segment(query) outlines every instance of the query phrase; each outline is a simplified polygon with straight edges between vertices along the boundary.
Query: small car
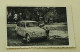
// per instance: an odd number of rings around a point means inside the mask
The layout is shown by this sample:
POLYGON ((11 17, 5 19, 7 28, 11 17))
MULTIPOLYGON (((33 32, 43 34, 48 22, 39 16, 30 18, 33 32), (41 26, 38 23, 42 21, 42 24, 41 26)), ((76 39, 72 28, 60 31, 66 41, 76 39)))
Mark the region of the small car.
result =
POLYGON ((17 23, 16 32, 17 34, 25 38, 22 38, 26 40, 26 42, 30 42, 32 38, 33 39, 35 38, 46 37, 47 39, 46 30, 44 30, 44 29, 39 27, 37 22, 35 21, 30 21, 22 20, 24 21, 20 21, 17 23))

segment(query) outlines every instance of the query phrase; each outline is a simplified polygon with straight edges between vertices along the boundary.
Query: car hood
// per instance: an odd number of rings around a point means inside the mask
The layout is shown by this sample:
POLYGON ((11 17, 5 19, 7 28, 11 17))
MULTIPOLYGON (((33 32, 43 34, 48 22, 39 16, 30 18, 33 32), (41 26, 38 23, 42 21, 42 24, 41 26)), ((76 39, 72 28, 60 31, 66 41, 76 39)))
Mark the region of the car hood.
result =
POLYGON ((29 28, 25 28, 30 31, 34 31, 38 32, 41 31, 39 32, 44 32, 45 30, 39 27, 27 27, 29 28))

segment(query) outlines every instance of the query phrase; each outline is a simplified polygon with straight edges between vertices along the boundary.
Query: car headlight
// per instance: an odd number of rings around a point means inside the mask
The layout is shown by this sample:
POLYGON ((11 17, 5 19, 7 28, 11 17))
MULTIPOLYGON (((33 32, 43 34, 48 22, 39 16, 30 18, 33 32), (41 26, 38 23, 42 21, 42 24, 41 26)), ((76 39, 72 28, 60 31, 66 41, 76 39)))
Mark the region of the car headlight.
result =
POLYGON ((35 33, 36 32, 32 32, 33 36, 35 33))

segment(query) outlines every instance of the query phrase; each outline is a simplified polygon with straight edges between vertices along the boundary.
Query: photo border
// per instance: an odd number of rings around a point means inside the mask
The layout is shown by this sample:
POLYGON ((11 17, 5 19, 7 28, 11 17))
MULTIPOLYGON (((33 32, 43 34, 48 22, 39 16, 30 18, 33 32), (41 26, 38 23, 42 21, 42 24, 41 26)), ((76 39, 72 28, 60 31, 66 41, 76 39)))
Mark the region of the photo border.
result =
MULTIPOLYGON (((8 6, 11 6, 14 7, 15 6, 15 7, 66 7, 66 12, 67 12, 67 26, 68 26, 69 45, 61 45, 60 46, 59 45, 57 46, 57 45, 53 45, 53 46, 7 46, 7 31, 6 31, 6 48, 68 48, 68 47, 75 47, 75 37, 74 37, 74 29, 73 29, 73 18, 72 18, 72 10, 70 6, 58 6, 58 5, 54 5, 52 6, 52 5, 48 5, 48 6, 47 5, 37 6, 35 5, 33 6, 32 4, 31 6, 28 5, 8 5, 6 6, 6 9, 8 6)), ((6 23, 6 30, 7 30, 7 23, 6 23)), ((7 20, 7 17, 6 20, 7 20)), ((6 14, 6 13, 5 14, 6 14)), ((5 16, 6 17, 6 16, 5 16)), ((7 22, 7 21, 6 21, 7 22)))

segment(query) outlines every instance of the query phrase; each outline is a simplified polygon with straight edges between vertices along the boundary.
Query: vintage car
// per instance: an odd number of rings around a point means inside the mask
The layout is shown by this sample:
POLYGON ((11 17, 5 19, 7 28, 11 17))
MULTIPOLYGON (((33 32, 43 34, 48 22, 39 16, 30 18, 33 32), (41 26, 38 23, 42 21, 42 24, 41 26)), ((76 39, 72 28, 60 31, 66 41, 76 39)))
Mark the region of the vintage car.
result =
POLYGON ((47 37, 46 32, 44 29, 39 27, 37 22, 35 21, 28 21, 24 20, 26 21, 20 21, 17 23, 16 32, 17 34, 24 37, 23 39, 27 40, 26 41, 26 42, 30 42, 32 38, 33 39, 34 38, 47 37))

